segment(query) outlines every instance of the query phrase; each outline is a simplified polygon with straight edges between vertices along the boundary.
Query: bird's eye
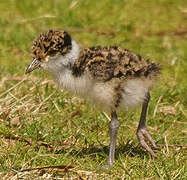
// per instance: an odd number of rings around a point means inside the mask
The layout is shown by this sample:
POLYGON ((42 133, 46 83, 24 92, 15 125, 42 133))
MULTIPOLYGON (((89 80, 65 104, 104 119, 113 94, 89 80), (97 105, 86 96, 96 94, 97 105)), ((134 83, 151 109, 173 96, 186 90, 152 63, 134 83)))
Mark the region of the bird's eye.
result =
POLYGON ((48 52, 48 55, 51 56, 55 56, 57 52, 56 50, 52 50, 48 52))

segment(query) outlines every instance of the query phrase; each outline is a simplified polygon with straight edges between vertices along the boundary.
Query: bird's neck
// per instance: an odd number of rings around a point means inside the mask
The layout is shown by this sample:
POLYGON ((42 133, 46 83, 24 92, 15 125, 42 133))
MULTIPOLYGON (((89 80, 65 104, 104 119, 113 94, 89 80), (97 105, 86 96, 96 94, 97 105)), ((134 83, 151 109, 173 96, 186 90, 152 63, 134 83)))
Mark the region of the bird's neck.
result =
POLYGON ((48 69, 53 75, 56 80, 57 84, 61 87, 73 93, 77 94, 81 96, 84 95, 85 97, 88 91, 91 86, 90 83, 92 83, 88 80, 87 76, 84 75, 77 77, 73 74, 73 68, 74 64, 79 57, 79 48, 78 44, 74 41, 72 43, 72 48, 70 52, 67 55, 59 57, 57 60, 50 65, 50 70, 48 69))
POLYGON ((77 43, 73 40, 72 41, 72 48, 70 52, 63 57, 62 61, 63 61, 65 65, 69 65, 72 66, 79 57, 79 47, 77 43))
POLYGON ((57 75, 58 77, 60 73, 61 74, 68 72, 66 71, 71 71, 73 66, 75 62, 79 57, 79 48, 78 44, 74 41, 72 41, 72 50, 71 48, 70 52, 63 56, 59 56, 58 58, 53 61, 53 60, 48 62, 44 68, 45 69, 51 73, 56 77, 57 75))

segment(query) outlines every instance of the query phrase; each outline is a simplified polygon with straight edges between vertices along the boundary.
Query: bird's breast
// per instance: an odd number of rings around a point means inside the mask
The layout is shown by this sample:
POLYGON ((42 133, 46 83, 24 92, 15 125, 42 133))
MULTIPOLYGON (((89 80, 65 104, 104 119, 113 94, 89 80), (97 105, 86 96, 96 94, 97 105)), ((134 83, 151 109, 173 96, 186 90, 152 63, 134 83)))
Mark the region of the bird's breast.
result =
POLYGON ((70 70, 66 70, 66 71, 58 75, 57 79, 57 83, 64 89, 71 92, 71 93, 79 95, 85 97, 83 96, 87 97, 89 92, 90 92, 90 88, 92 87, 92 84, 88 77, 84 75, 77 77, 74 76, 70 70))

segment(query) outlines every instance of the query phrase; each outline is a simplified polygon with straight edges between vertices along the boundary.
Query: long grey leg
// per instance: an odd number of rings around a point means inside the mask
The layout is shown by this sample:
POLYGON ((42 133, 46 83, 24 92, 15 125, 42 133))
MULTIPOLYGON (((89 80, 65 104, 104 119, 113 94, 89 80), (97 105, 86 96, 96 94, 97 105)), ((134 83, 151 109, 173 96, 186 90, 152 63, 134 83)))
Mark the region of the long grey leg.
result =
POLYGON ((104 168, 108 168, 113 165, 115 157, 115 149, 117 134, 119 126, 119 123, 116 112, 115 111, 111 113, 111 120, 109 124, 109 128, 110 142, 109 155, 107 163, 106 167, 105 165, 104 168))
POLYGON ((154 148, 158 148, 157 147, 153 140, 149 134, 146 127, 146 119, 147 109, 150 98, 150 93, 148 92, 147 91, 146 98, 144 101, 142 106, 142 110, 139 123, 137 131, 137 135, 140 143, 143 148, 144 148, 154 157, 156 156, 152 149, 149 147, 145 141, 145 138, 151 143, 154 148))

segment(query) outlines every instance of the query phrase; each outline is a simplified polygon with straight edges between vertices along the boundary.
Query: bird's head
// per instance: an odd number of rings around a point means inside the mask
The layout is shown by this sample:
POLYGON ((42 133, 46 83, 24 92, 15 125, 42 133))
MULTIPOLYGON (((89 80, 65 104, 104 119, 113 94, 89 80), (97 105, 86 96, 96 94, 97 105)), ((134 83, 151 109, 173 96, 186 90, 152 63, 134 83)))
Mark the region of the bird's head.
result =
POLYGON ((45 66, 47 63, 55 61, 56 58, 57 60, 59 56, 65 56, 72 48, 72 41, 70 36, 67 32, 58 30, 53 30, 51 29, 47 31, 42 33, 41 33, 33 43, 32 50, 32 60, 26 71, 26 73, 30 73, 32 71, 41 67, 45 67, 45 66))

